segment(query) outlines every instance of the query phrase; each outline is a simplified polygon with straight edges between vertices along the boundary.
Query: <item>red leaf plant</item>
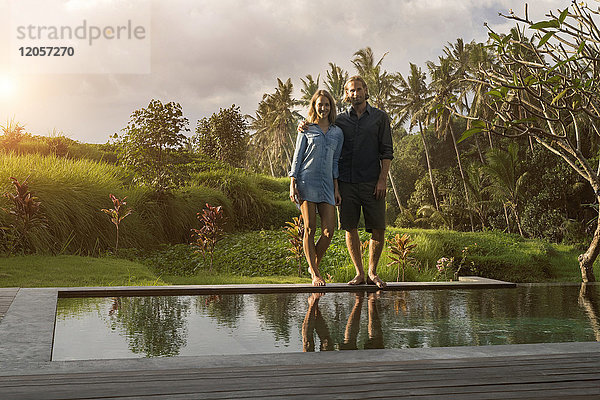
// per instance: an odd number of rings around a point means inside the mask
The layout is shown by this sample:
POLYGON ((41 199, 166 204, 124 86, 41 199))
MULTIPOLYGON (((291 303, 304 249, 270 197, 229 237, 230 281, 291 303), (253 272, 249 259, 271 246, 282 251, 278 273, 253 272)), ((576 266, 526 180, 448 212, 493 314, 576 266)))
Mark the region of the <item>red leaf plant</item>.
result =
POLYGON ((193 241, 192 246, 196 247, 196 251, 201 254, 204 258, 209 257, 209 271, 212 271, 214 252, 217 243, 223 238, 224 234, 223 224, 224 224, 226 218, 225 218, 222 206, 212 206, 206 202, 206 208, 204 208, 202 212, 197 213, 197 217, 200 222, 200 229, 192 229, 192 237, 193 241))
POLYGON ((118 198, 112 194, 109 194, 109 197, 113 203, 113 209, 100 209, 110 217, 111 222, 115 225, 116 229, 115 253, 117 252, 119 243, 119 227, 122 220, 134 211, 130 208, 125 208, 127 196, 122 199, 118 198))

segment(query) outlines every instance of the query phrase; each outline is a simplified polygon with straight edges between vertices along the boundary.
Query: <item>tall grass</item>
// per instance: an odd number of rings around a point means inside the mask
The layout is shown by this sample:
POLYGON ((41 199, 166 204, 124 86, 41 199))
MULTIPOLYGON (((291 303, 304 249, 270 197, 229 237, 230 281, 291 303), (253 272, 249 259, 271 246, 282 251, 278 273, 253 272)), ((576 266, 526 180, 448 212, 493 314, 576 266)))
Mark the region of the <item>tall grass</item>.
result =
MULTIPOLYGON (((228 222, 227 229, 249 229, 278 228, 298 213, 293 204, 286 199, 287 179, 277 180, 231 168, 220 167, 207 161, 207 170, 197 173, 191 184, 157 200, 151 189, 133 184, 133 176, 125 169, 112 164, 84 159, 75 160, 53 155, 25 154, 19 155, 13 153, 0 156, 0 193, 13 190, 9 177, 14 177, 21 181, 28 179, 30 189, 41 202, 41 210, 47 221, 47 228, 31 232, 32 247, 38 252, 96 255, 114 247, 115 237, 114 227, 101 209, 111 207, 110 193, 120 198, 127 196, 127 203, 134 211, 120 225, 120 247, 153 248, 162 243, 189 243, 191 228, 197 227, 196 215, 207 204, 223 206, 228 222)), ((10 222, 8 214, 0 211, 0 226, 8 226, 10 222)), ((0 207, 9 207, 8 200, 2 197, 0 201, 0 207)))
POLYGON ((274 180, 255 174, 251 174, 238 170, 209 170, 196 174, 193 179, 194 183, 216 189, 224 193, 230 200, 236 214, 235 227, 239 229, 270 229, 282 226, 284 222, 290 220, 299 213, 295 206, 287 198, 287 187, 290 183, 285 183, 285 179, 274 180))
MULTIPOLYGON (((39 252, 54 253, 98 254, 114 246, 115 236, 114 228, 107 217, 99 210, 112 206, 108 196, 112 193, 121 198, 128 196, 128 205, 135 210, 121 225, 121 244, 125 247, 149 248, 162 243, 188 242, 191 227, 196 226, 196 215, 206 203, 223 205, 228 216, 235 220, 234 208, 224 194, 216 190, 199 186, 187 187, 172 194, 159 202, 148 188, 130 185, 131 177, 125 170, 114 165, 86 160, 74 160, 53 156, 7 154, 0 157, 0 192, 13 191, 9 178, 13 176, 21 181, 29 177, 30 189, 41 202, 41 210, 47 221, 47 228, 33 232, 31 240, 33 248, 39 252)), ((7 226, 11 223, 8 214, 0 211, 0 226, 7 226)), ((0 197, 0 206, 9 207, 7 199, 0 197)))

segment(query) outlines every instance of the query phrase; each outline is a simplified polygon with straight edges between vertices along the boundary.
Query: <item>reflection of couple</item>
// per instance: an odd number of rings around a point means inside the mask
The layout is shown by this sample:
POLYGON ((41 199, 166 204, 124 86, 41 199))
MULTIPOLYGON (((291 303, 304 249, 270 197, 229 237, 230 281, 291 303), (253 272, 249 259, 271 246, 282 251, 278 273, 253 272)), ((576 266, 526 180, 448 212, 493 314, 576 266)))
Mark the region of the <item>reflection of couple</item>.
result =
POLYGON ((356 270, 356 276, 348 283, 352 285, 370 283, 382 288, 387 284, 375 273, 384 245, 385 223, 385 198, 388 172, 393 154, 390 123, 387 114, 367 103, 369 97, 366 82, 360 76, 354 76, 344 84, 344 100, 352 105, 347 111, 336 117, 336 104, 330 93, 319 89, 313 96, 310 102, 307 122, 299 126, 295 152, 290 171, 290 198, 299 205, 305 225, 303 245, 314 287, 326 285, 319 271, 319 265, 332 239, 335 222, 335 206, 340 205, 340 228, 346 230, 346 244, 356 270), (369 246, 369 265, 366 277, 362 263, 358 225, 362 208, 366 230, 372 234, 369 246), (316 216, 317 210, 321 217, 321 236, 315 244, 316 216))
MULTIPOLYGON (((307 352, 311 352, 315 351, 315 345, 314 332, 316 332, 320 340, 320 351, 334 350, 335 347, 327 325, 319 309, 318 302, 323 293, 314 293, 309 296, 308 303, 309 307, 302 326, 303 351, 307 352)), ((339 350, 358 350, 357 339, 360 329, 360 320, 364 297, 364 292, 356 292, 354 305, 347 322, 345 329, 343 342, 339 344, 339 350)), ((364 349, 380 349, 384 348, 381 324, 378 312, 378 293, 369 293, 368 298, 368 339, 364 345, 364 349)))

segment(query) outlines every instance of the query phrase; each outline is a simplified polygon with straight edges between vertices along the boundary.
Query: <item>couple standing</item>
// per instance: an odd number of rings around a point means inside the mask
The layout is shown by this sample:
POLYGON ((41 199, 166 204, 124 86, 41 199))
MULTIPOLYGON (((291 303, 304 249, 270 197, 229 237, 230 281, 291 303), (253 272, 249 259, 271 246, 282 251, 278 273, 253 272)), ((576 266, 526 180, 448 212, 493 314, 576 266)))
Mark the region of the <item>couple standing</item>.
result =
POLYGON ((319 265, 332 239, 335 227, 335 205, 339 206, 341 229, 346 230, 346 244, 357 274, 348 284, 353 285, 368 283, 382 288, 387 285, 375 272, 384 246, 385 226, 385 198, 388 173, 393 153, 390 123, 386 113, 368 104, 369 93, 366 83, 359 75, 348 79, 344 86, 344 101, 350 103, 348 110, 336 117, 336 108, 334 98, 326 90, 318 90, 310 101, 308 121, 300 124, 290 174, 290 198, 299 205, 305 225, 303 247, 314 286, 322 286, 326 284, 319 271, 319 265), (357 229, 362 207, 366 230, 372 234, 369 245, 369 264, 366 276, 362 263, 361 244, 357 229), (321 217, 321 236, 315 244, 316 218, 317 209, 321 217))

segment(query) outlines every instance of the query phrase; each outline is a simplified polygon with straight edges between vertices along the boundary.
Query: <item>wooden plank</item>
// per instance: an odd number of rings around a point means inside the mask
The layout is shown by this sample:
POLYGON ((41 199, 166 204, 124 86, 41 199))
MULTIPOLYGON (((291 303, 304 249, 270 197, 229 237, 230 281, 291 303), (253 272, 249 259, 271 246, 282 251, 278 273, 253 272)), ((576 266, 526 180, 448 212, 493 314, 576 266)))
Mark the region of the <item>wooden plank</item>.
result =
POLYGON ((432 361, 427 365, 418 367, 408 362, 402 363, 386 363, 382 365, 375 363, 369 363, 350 366, 338 365, 324 365, 312 367, 303 366, 289 367, 254 367, 250 369, 239 368, 201 369, 119 372, 30 375, 25 378, 18 376, 8 376, 0 378, 0 387, 16 383, 23 384, 24 379, 30 384, 48 385, 57 382, 67 381, 75 384, 92 381, 125 382, 151 380, 168 380, 172 377, 183 379, 276 379, 280 376, 289 376, 298 379, 310 379, 313 375, 327 379, 331 376, 343 374, 348 376, 361 375, 376 377, 383 377, 399 375, 415 380, 428 379, 438 379, 441 375, 447 379, 455 376, 459 377, 466 373, 482 377, 490 375, 507 374, 519 375, 526 374, 563 375, 600 372, 600 356, 592 360, 587 359, 581 360, 551 359, 547 362, 535 364, 533 360, 526 363, 520 361, 512 365, 506 360, 477 364, 473 362, 456 361, 450 364, 439 365, 438 361, 432 361))
MULTIPOLYGON (((373 362, 325 363, 312 366, 300 365, 278 365, 276 369, 271 366, 254 366, 250 369, 243 367, 225 367, 149 370, 127 371, 128 376, 164 376, 196 373, 194 371, 208 377, 212 375, 216 377, 254 376, 258 377, 262 375, 270 376, 275 373, 303 375, 312 371, 318 374, 326 374, 351 371, 357 368, 364 368, 367 364, 372 372, 382 372, 394 370, 405 370, 419 374, 421 370, 432 371, 461 368, 495 368, 506 367, 512 370, 521 366, 527 370, 534 368, 549 368, 551 371, 570 368, 573 364, 576 368, 585 367, 595 368, 600 364, 600 352, 598 353, 577 353, 566 355, 521 356, 515 357, 491 357, 433 360, 411 360, 399 362, 373 362)), ((111 377, 115 372, 78 372, 76 373, 57 373, 52 375, 56 377, 84 377, 89 376, 97 378, 104 376, 111 377)), ((30 378, 49 376, 45 374, 31 374, 30 378)), ((10 376, 5 378, 11 380, 10 376)))
MULTIPOLYGON (((534 370, 517 374, 504 370, 484 368, 476 374, 464 369, 471 368, 469 362, 457 362, 453 375, 459 375, 459 380, 449 374, 433 377, 425 371, 419 371, 411 376, 402 373, 410 372, 403 368, 396 372, 396 377, 388 371, 364 372, 371 367, 378 368, 377 363, 353 367, 354 374, 336 371, 325 378, 316 371, 300 380, 291 368, 284 372, 278 368, 272 370, 270 374, 264 374, 267 367, 263 367, 262 376, 252 376, 252 369, 246 371, 250 376, 245 379, 235 376, 217 378, 213 371, 206 380, 196 375, 202 370, 196 370, 191 374, 183 370, 169 372, 170 376, 161 380, 156 377, 164 375, 159 371, 142 375, 118 371, 112 374, 103 373, 95 383, 85 380, 79 382, 73 381, 74 375, 64 374, 60 377, 52 376, 36 376, 42 380, 50 378, 55 379, 55 384, 37 381, 38 385, 20 385, 27 381, 33 384, 32 376, 24 376, 21 384, 13 381, 16 386, 3 388, 0 393, 21 398, 28 395, 42 399, 68 398, 72 395, 91 398, 124 395, 143 396, 203 394, 202 398, 230 398, 284 396, 320 395, 327 394, 337 396, 347 394, 349 388, 359 385, 368 389, 360 391, 361 395, 388 395, 399 390, 415 395, 435 394, 435 392, 466 394, 485 386, 485 393, 524 391, 516 386, 531 388, 541 384, 545 391, 567 391, 572 394, 597 395, 600 387, 600 374, 595 367, 593 373, 583 374, 575 368, 563 375, 542 373, 534 370), (424 374, 423 379, 413 379, 424 374), (141 379, 133 380, 131 374, 141 379), (564 387, 574 382, 574 387, 564 387), (374 392, 371 387, 378 388, 374 392)), ((535 395, 542 392, 536 387, 535 395)), ((546 394, 536 398, 549 398, 546 394)), ((328 366, 321 366, 321 371, 328 366)), ((550 365, 545 369, 551 371, 550 365)))
POLYGON ((453 398, 534 398, 547 398, 551 395, 600 395, 600 380, 589 382, 566 382, 536 384, 524 383, 509 385, 496 384, 492 385, 485 385, 476 380, 467 385, 457 386, 432 387, 424 386, 412 387, 405 382, 383 383, 374 384, 370 381, 356 380, 349 384, 340 385, 340 382, 314 382, 309 385, 298 386, 293 379, 289 384, 271 388, 260 387, 266 382, 256 381, 254 387, 250 389, 240 388, 232 381, 229 390, 223 389, 217 390, 209 383, 202 385, 192 382, 186 385, 176 384, 164 385, 148 382, 144 385, 129 385, 107 386, 103 383, 95 386, 66 386, 58 390, 48 390, 42 387, 37 391, 28 391, 18 390, 3 393, 3 398, 67 399, 74 398, 97 398, 131 396, 169 396, 202 395, 198 398, 264 398, 276 396, 286 397, 299 396, 316 396, 372 398, 385 397, 391 394, 395 397, 408 396, 430 396, 444 395, 461 396, 453 398), (506 397, 505 393, 511 393, 511 397, 506 397))
MULTIPOLYGON (((478 370, 459 368, 452 370, 408 371, 404 370, 392 371, 341 371, 337 373, 322 373, 318 371, 306 371, 302 374, 292 373, 253 374, 249 371, 235 376, 227 375, 204 374, 200 371, 182 371, 176 374, 163 374, 159 372, 142 376, 121 372, 110 375, 103 374, 85 376, 69 375, 60 377, 53 375, 38 377, 28 376, 0 378, 0 389, 19 386, 34 386, 49 387, 55 385, 117 384, 124 383, 129 384, 148 381, 157 382, 183 381, 212 382, 217 379, 221 382, 230 381, 235 381, 239 387, 252 386, 255 380, 268 380, 273 386, 292 379, 303 381, 335 379, 350 384, 355 379, 368 379, 373 382, 386 382, 392 379, 400 379, 418 383, 423 382, 434 382, 438 380, 453 381, 463 381, 467 375, 469 379, 477 378, 481 381, 486 380, 496 381, 497 377, 513 375, 522 378, 532 376, 542 376, 544 380, 552 381, 560 379, 564 380, 600 378, 600 364, 593 367, 573 368, 563 371, 550 368, 534 370, 525 369, 521 370, 501 368, 478 370)), ((364 367, 369 370, 369 365, 364 367)))

